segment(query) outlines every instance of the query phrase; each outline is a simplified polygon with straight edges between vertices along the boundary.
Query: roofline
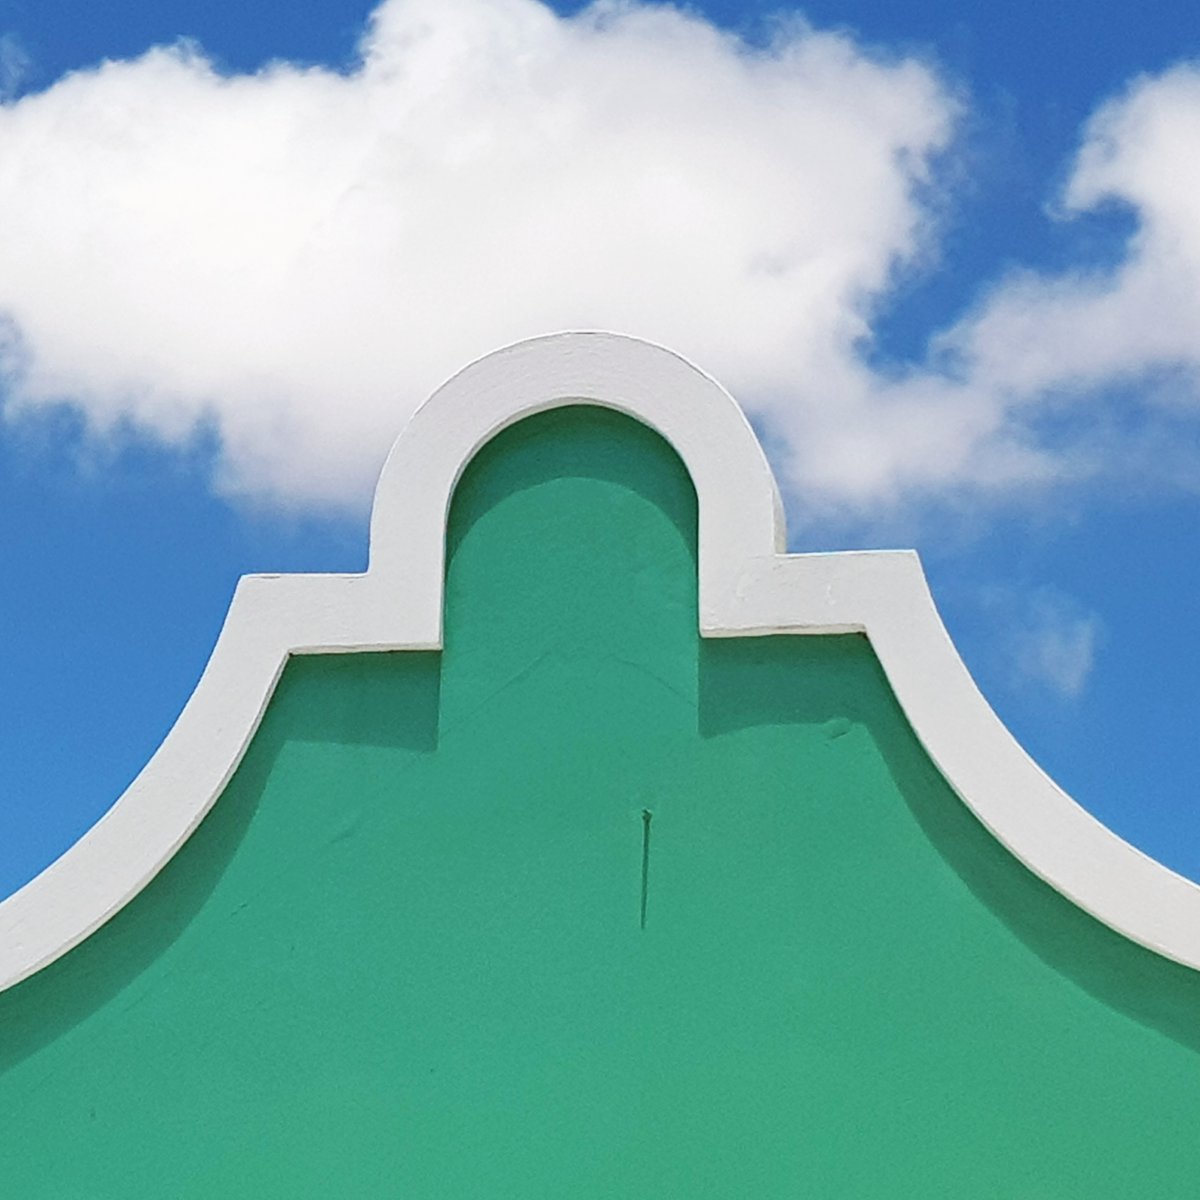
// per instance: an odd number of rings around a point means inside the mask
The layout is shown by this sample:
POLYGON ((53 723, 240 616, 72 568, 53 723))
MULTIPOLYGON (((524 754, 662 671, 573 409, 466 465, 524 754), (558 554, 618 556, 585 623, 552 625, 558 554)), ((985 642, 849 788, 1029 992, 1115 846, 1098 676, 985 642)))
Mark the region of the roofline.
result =
POLYGON ((1041 879, 1117 932, 1165 957, 1200 970, 1200 888, 1124 841, 1073 801, 1026 754, 981 695, 940 621, 916 553, 908 550, 788 555, 780 494, 759 443, 737 403, 716 382, 678 355, 647 342, 611 333, 567 332, 522 342, 479 359, 450 379, 415 412, 393 447, 379 479, 372 515, 369 569, 358 575, 247 575, 240 580, 208 665, 172 730, 138 776, 100 821, 48 868, 0 904, 0 991, 60 958, 132 900, 175 855, 222 793, 255 733, 290 654, 441 648, 446 516, 457 480, 477 450, 500 430, 528 415, 567 404, 596 404, 626 413, 658 431, 680 455, 695 485, 699 507, 699 632, 705 637, 862 632, 869 640, 916 735, 956 794, 1003 845, 1041 879))

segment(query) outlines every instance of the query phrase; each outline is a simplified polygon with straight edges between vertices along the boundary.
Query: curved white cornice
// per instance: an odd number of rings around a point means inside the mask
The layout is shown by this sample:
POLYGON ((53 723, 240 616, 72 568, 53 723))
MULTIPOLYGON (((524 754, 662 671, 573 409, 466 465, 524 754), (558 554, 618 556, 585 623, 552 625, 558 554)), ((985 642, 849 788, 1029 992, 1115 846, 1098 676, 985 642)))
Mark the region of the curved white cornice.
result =
POLYGON ((564 404, 594 402, 639 418, 670 441, 692 475, 699 501, 700 633, 707 636, 865 632, 917 736, 955 791, 997 839, 1038 876, 1113 929, 1165 956, 1200 970, 1200 889, 1123 841, 1068 798, 1019 747, 977 690, 937 615, 918 560, 912 551, 787 555, 779 494, 759 444, 738 406, 718 384, 678 356, 643 341, 604 333, 566 333, 521 343, 483 358, 453 377, 416 412, 396 442, 379 480, 372 517, 370 567, 363 575, 245 576, 240 582, 209 664, 173 729, 136 779, 104 817, 69 851, 0 906, 0 991, 62 956, 137 895, 178 850, 220 795, 254 734, 289 653, 440 648, 445 520, 456 480, 477 449, 501 429, 526 415, 564 404))

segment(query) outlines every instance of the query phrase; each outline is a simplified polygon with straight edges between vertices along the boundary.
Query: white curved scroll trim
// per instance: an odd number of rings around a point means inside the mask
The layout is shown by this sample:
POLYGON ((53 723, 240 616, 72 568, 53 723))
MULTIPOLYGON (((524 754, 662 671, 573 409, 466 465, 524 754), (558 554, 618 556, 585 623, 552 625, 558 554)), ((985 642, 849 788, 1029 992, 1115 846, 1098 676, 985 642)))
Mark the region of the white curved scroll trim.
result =
POLYGON ((1120 839, 1071 800, 1027 756, 980 695, 937 615, 916 554, 906 551, 786 555, 782 511, 772 472, 742 411, 718 384, 678 356, 643 341, 605 333, 565 333, 524 342, 487 356, 453 377, 416 412, 394 445, 378 484, 372 517, 370 566, 364 575, 248 576, 241 579, 208 667, 172 730, 131 786, 91 830, 46 870, 0 904, 0 991, 64 955, 136 896, 185 842, 226 786, 256 730, 289 654, 439 648, 441 644, 445 522, 454 485, 475 452, 496 433, 526 415, 569 403, 596 403, 628 414, 664 435, 690 472, 699 499, 699 630, 704 637, 862 632, 867 635, 914 731, 950 785, 993 835, 1034 873, 1105 924, 1159 954, 1200 970, 1200 889, 1120 839))

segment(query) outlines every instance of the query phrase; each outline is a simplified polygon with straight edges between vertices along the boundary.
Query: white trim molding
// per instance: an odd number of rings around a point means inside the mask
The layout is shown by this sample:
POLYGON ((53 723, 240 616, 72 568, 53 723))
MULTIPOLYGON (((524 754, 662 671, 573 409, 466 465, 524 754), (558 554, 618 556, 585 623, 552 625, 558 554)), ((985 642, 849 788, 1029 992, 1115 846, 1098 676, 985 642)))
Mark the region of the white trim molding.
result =
POLYGON ((219 797, 254 735, 289 654, 441 648, 445 523, 455 483, 475 452, 501 429, 530 414, 566 404, 594 403, 629 414, 656 430, 675 448, 690 473, 699 499, 699 632, 705 637, 865 632, 915 733, 955 792, 995 837, 1031 871, 1109 927, 1163 956, 1200 970, 1200 888, 1117 837, 1058 788, 1023 751, 980 694, 944 629, 913 551, 787 555, 783 515, 776 484, 757 439, 737 404, 715 381, 675 354, 643 341, 606 333, 563 333, 520 343, 482 358, 453 377, 416 412, 395 443, 378 483, 372 517, 370 567, 363 575, 245 576, 240 582, 208 666, 173 729, 133 783, 96 825, 46 870, 0 904, 0 991, 66 954, 137 895, 175 854, 219 797))

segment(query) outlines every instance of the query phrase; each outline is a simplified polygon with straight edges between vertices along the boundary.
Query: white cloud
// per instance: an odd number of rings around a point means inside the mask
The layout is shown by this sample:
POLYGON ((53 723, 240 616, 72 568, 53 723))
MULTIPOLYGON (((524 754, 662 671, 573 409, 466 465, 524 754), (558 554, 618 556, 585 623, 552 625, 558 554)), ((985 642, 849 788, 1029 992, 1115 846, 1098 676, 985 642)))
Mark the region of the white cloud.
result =
MULTIPOLYGON (((924 63, 873 58, 848 38, 787 25, 770 47, 753 49, 679 9, 602 2, 567 20, 531 0, 386 0, 364 36, 361 65, 346 73, 276 64, 253 76, 222 77, 194 47, 156 48, 134 62, 109 62, 0 107, 0 303, 18 343, 10 350, 10 409, 70 400, 100 432, 128 419, 169 440, 185 440, 200 421, 216 428, 223 442, 222 487, 300 503, 356 502, 366 495, 385 450, 407 412, 454 368, 501 343, 565 327, 609 327, 656 339, 693 357, 772 422, 797 468, 847 458, 849 478, 817 471, 814 485, 873 494, 903 474, 905 455, 927 455, 922 433, 896 418, 883 463, 844 445, 844 421, 871 389, 855 353, 897 270, 930 247, 931 219, 917 197, 951 134, 956 102, 924 63)), ((921 430, 945 439, 922 409, 921 430)))
POLYGON ((934 341, 928 361, 885 376, 865 363, 874 320, 902 272, 932 262, 937 230, 931 196, 939 154, 950 144, 959 102, 925 62, 874 57, 848 37, 785 24, 771 46, 754 49, 696 16, 668 7, 602 2, 567 20, 532 0, 384 0, 363 38, 360 65, 345 73, 278 63, 252 76, 221 76, 195 47, 172 47, 67 76, 45 91, 0 106, 0 371, 7 372, 10 411, 68 400, 101 432, 128 420, 171 442, 212 427, 222 440, 220 487, 289 504, 355 504, 365 499, 387 446, 412 406, 462 363, 512 339, 568 327, 615 328, 667 343, 715 373, 767 427, 782 480, 810 514, 832 506, 870 515, 914 499, 1027 494, 1032 486, 1117 471, 1200 486, 1196 430, 1200 360, 1200 66, 1137 81, 1090 122, 1061 207, 1066 218, 1113 201, 1132 207, 1139 226, 1117 268, 1046 276, 1029 270, 999 281, 969 315, 934 341))
POLYGON ((1131 210, 1138 224, 1119 266, 1049 275, 1024 269, 998 282, 962 321, 933 340, 929 359, 894 377, 872 372, 854 355, 843 356, 820 376, 798 371, 786 400, 792 479, 816 499, 852 504, 863 513, 922 497, 1023 496, 1043 484, 1118 476, 1152 486, 1168 484, 1200 491, 1200 65, 1182 65, 1159 76, 1139 79, 1124 94, 1101 107, 1087 126, 1060 208, 1065 220, 1114 202, 1131 210))
POLYGON ((1015 279, 1000 289, 969 334, 968 345, 980 375, 993 384, 1024 393, 1134 373, 1153 365, 1200 362, 1200 124, 1200 69, 1185 65, 1156 78, 1139 79, 1125 95, 1103 106, 1091 120, 1065 195, 1065 214, 1078 214, 1113 200, 1133 206, 1140 222, 1125 262, 1113 273, 1076 275, 1048 281, 1032 277, 1015 279))
POLYGON ((1025 592, 994 586, 983 591, 981 598, 986 618, 993 627, 996 650, 1004 656, 1005 668, 1010 684, 1017 687, 1037 686, 1065 699, 1075 699, 1081 694, 1092 671, 1104 628, 1099 616, 1083 608, 1076 600, 1052 587, 1044 586, 1025 592))
MULTIPOLYGON (((1138 79, 1123 95, 1101 106, 1088 125, 1061 204, 1066 219, 1113 203, 1129 207, 1138 222, 1122 262, 1113 269, 1078 269, 1054 277, 1024 270, 1000 282, 973 313, 937 340, 937 359, 952 364, 941 372, 921 371, 898 388, 875 389, 871 399, 884 409, 907 397, 926 414, 946 398, 964 426, 975 423, 958 441, 964 471, 1015 483, 1039 478, 1138 472, 1200 489, 1200 459, 1197 420, 1200 416, 1200 65, 1181 65, 1161 75, 1138 79), (1056 427, 1053 437, 1041 432, 1048 423, 1056 427)), ((946 471, 926 476, 925 484, 954 482, 963 475, 951 454, 946 471)))
POLYGON ((1018 644, 1017 668, 1027 677, 1044 684, 1062 696, 1072 698, 1079 696, 1093 667, 1099 626, 1095 617, 1061 618, 1057 612, 1042 614, 1037 625, 1027 631, 1018 644))
POLYGON ((16 94, 28 75, 32 64, 30 58, 21 41, 12 33, 0 34, 0 101, 8 99, 16 94))

